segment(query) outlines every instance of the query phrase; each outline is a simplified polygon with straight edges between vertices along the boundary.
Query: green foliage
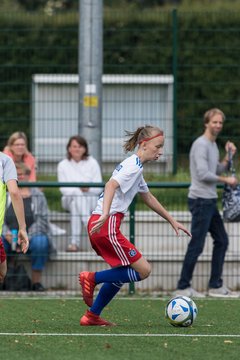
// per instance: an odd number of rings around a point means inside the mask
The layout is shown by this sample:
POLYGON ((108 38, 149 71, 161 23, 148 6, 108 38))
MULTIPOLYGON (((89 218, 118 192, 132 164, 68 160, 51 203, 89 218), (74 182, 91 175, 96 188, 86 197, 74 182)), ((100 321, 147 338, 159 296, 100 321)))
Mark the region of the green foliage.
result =
MULTIPOLYGON (((177 66, 176 82, 177 90, 177 144, 178 164, 185 164, 191 143, 202 131, 202 115, 209 107, 219 107, 226 113, 227 119, 223 135, 219 141, 220 146, 229 138, 238 143, 240 135, 238 103, 239 103, 239 65, 238 54, 240 46, 239 30, 240 14, 238 2, 232 1, 228 8, 235 11, 226 10, 226 1, 212 1, 210 5, 207 1, 190 2, 184 0, 177 14, 177 22, 173 23, 173 15, 169 7, 156 6, 147 8, 138 6, 136 2, 129 3, 122 1, 104 7, 104 73, 119 74, 168 74, 173 72, 173 59, 176 54, 177 66), (173 49, 173 29, 177 31, 177 49, 173 49)), ((1 59, 0 72, 1 79, 0 90, 0 149, 4 146, 9 135, 20 128, 30 137, 31 129, 31 83, 33 74, 42 73, 78 73, 78 13, 69 11, 48 15, 42 11, 28 12, 17 11, 16 2, 10 1, 14 5, 11 13, 6 10, 7 2, 3 3, 5 11, 0 11, 0 55, 1 59)))
POLYGON ((15 13, 9 18, 0 13, 1 25, 0 55, 3 60, 0 67, 1 84, 0 85, 0 118, 1 148, 3 147, 9 135, 20 128, 29 136, 30 132, 31 104, 31 87, 32 75, 38 73, 77 73, 77 49, 76 45, 78 36, 77 21, 77 16, 74 14, 67 16, 63 24, 62 20, 53 22, 51 18, 34 14, 21 14, 15 13))

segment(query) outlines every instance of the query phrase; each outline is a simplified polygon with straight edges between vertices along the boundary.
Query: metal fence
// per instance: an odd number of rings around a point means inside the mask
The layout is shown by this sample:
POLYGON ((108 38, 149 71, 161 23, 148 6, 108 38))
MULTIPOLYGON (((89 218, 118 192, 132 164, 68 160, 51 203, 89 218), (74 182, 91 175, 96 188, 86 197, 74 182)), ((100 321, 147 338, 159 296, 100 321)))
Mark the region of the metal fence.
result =
MULTIPOLYGON (((202 115, 209 107, 219 107, 227 114, 224 134, 220 138, 220 145, 231 137, 239 146, 239 56, 240 42, 239 13, 160 11, 132 11, 126 8, 124 12, 113 9, 104 12, 103 73, 103 123, 104 137, 102 141, 104 160, 103 175, 107 176, 114 166, 125 155, 120 151, 125 129, 133 130, 138 126, 149 122, 158 124, 166 133, 166 151, 161 162, 149 166, 146 171, 156 182, 163 173, 176 172, 180 166, 187 168, 189 150, 192 140, 202 132, 202 115)), ((20 130, 27 132, 30 148, 38 162, 38 179, 56 180, 56 164, 64 157, 67 137, 76 133, 78 118, 77 110, 78 94, 76 88, 78 81, 78 12, 52 15, 14 11, 10 12, 0 12, 0 79, 0 145, 2 150, 12 132, 20 130)), ((187 238, 177 239, 170 226, 145 209, 138 198, 132 213, 126 216, 122 231, 131 238, 153 265, 152 277, 136 285, 136 291, 171 292, 176 286, 187 244, 187 238)), ((61 208, 61 197, 57 183, 37 183, 32 185, 42 188, 47 197, 50 210, 50 219, 52 223, 66 230, 65 234, 54 234, 56 253, 52 253, 43 274, 43 284, 50 289, 77 290, 77 274, 83 269, 94 270, 106 267, 104 263, 91 251, 86 232, 82 232, 83 251, 72 254, 65 251, 70 233, 70 215, 61 208)), ((186 225, 190 225, 190 216, 186 207, 187 185, 154 183, 152 190, 174 215, 186 225)), ((230 238, 230 244, 226 258, 224 273, 224 281, 230 288, 239 289, 239 223, 227 225, 230 238)), ((197 290, 205 290, 210 270, 211 240, 207 239, 205 249, 194 274, 193 285, 197 290)), ((29 261, 24 260, 24 264, 30 269, 29 261)))
MULTIPOLYGON (((124 129, 131 130, 147 122, 156 123, 165 130, 167 140, 165 158, 157 173, 171 171, 176 172, 178 167, 186 165, 189 148, 192 141, 202 130, 202 115, 209 107, 219 107, 228 115, 225 130, 220 140, 221 144, 230 137, 238 143, 240 134, 238 129, 239 49, 239 12, 201 12, 161 11, 132 11, 127 8, 123 10, 109 9, 104 11, 103 32, 103 58, 104 76, 113 76, 104 90, 103 103, 103 153, 105 164, 110 162, 110 166, 103 167, 104 173, 108 173, 113 161, 119 161, 124 129), (158 79, 162 76, 168 76, 169 81, 162 83, 158 79), (138 76, 133 82, 130 75, 138 76)), ((76 133, 78 120, 76 106, 78 99, 77 92, 66 83, 68 76, 78 76, 78 25, 79 17, 77 12, 51 15, 17 11, 13 9, 8 13, 1 12, 0 33, 0 53, 1 57, 0 70, 1 77, 0 88, 0 103, 1 149, 5 145, 8 137, 13 131, 22 130, 27 132, 31 149, 39 160, 38 175, 40 180, 45 175, 56 176, 56 163, 65 153, 66 137, 70 134, 76 133), (32 87, 37 84, 35 74, 46 75, 45 82, 49 87, 38 100, 34 97, 32 87), (54 95, 51 78, 65 74, 65 89, 58 83, 58 97, 54 95), (48 138, 52 139, 51 144, 44 138, 46 128, 48 138), (41 120, 35 133, 36 118, 41 120), (41 111, 36 114, 37 104, 41 111)))
MULTIPOLYGON (((145 207, 137 196, 125 217, 121 227, 123 234, 133 242, 151 264, 152 268, 152 273, 149 278, 141 282, 135 283, 135 287, 124 286, 123 291, 128 292, 146 293, 162 295, 170 294, 176 287, 177 281, 180 274, 183 259, 189 240, 187 236, 182 235, 178 238, 170 225, 156 214, 145 207)), ((54 250, 49 255, 49 259, 43 271, 42 284, 50 291, 60 291, 65 294, 71 292, 75 293, 79 292, 78 275, 82 270, 95 271, 107 268, 106 264, 91 248, 85 227, 83 227, 80 239, 81 252, 69 253, 65 251, 71 235, 70 213, 63 210, 58 192, 58 184, 41 182, 37 184, 44 192, 49 191, 55 194, 52 198, 50 205, 49 219, 55 227, 52 235, 54 250)), ((188 183, 176 184, 160 184, 148 183, 151 190, 159 200, 170 212, 174 217, 190 228, 190 222, 191 218, 186 206, 188 183)), ((225 261, 223 277, 225 284, 231 288, 239 290, 240 261, 240 250, 239 239, 240 223, 226 223, 230 242, 225 261)), ((193 278, 193 287, 200 291, 206 291, 210 272, 212 248, 212 239, 208 235, 204 250, 198 261, 193 278)), ((29 276, 31 276, 30 257, 17 254, 17 263, 23 263, 28 270, 29 276)), ((30 186, 34 186, 33 182, 30 186)))

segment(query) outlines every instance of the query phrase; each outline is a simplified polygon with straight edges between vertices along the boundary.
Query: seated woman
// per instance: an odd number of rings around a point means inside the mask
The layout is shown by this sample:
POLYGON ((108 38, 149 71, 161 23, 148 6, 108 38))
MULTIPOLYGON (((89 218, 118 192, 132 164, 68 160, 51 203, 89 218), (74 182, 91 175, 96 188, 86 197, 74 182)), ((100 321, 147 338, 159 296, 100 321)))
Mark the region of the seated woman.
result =
POLYGON ((22 162, 30 169, 29 180, 31 182, 35 182, 36 180, 36 161, 34 157, 29 151, 27 147, 27 137, 24 132, 18 131, 19 132, 14 132, 9 138, 7 144, 8 145, 4 148, 3 152, 12 158, 15 164, 22 162))
MULTIPOLYGON (((88 183, 90 182, 101 183, 102 179, 100 167, 96 159, 89 155, 87 141, 82 137, 78 135, 70 137, 66 148, 67 150, 67 159, 62 160, 58 165, 58 182, 84 182, 88 183)), ((98 197, 102 190, 101 188, 89 187, 61 187, 60 190, 62 194, 62 207, 71 213, 71 238, 70 243, 67 248, 67 251, 71 252, 80 251, 80 241, 82 226, 82 222, 86 227, 89 216, 96 205, 98 197)))
MULTIPOLYGON (((12 158, 15 164, 15 165, 19 163, 23 163, 27 166, 30 171, 28 178, 28 182, 36 182, 36 160, 34 156, 29 152, 27 145, 27 137, 24 132, 18 131, 12 134, 9 138, 6 146, 3 151, 4 153, 12 158)), ((61 235, 65 234, 65 231, 55 224, 50 223, 51 231, 53 235, 61 235)))
MULTIPOLYGON (((20 192, 22 196, 24 204, 26 224, 30 243, 28 253, 31 257, 32 275, 32 290, 37 291, 43 291, 45 290, 41 282, 42 272, 48 257, 50 246, 51 235, 48 217, 48 208, 45 196, 38 188, 26 187, 20 187, 20 192)), ((11 197, 7 196, 6 206, 5 221, 3 227, 3 241, 5 250, 8 256, 12 253, 12 249, 11 245, 12 239, 12 235, 11 230, 18 229, 18 225, 11 201, 11 197)), ((16 163, 17 174, 19 182, 29 182, 30 169, 23 163, 16 163)))

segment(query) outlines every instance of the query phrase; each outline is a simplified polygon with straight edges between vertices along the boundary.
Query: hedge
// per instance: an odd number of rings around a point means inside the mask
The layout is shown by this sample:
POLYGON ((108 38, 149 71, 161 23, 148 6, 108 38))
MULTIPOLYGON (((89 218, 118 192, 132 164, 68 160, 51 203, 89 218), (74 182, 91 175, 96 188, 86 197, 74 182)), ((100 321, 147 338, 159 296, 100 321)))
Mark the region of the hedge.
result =
MULTIPOLYGON (((145 11, 118 13, 113 10, 104 13, 104 73, 110 74, 168 74, 173 72, 173 58, 176 53, 177 67, 177 126, 178 142, 177 146, 179 158, 188 152, 191 142, 202 130, 202 114, 210 107, 219 107, 228 115, 222 142, 230 137, 237 142, 239 141, 240 129, 238 125, 239 107, 239 88, 240 12, 177 12, 177 49, 173 50, 173 13, 169 11, 145 11)), ((29 136, 31 122, 30 105, 31 76, 36 73, 78 73, 78 13, 59 14, 51 17, 42 14, 14 13, 8 14, 0 13, 0 97, 0 146, 3 147, 8 136, 21 127, 29 136)))

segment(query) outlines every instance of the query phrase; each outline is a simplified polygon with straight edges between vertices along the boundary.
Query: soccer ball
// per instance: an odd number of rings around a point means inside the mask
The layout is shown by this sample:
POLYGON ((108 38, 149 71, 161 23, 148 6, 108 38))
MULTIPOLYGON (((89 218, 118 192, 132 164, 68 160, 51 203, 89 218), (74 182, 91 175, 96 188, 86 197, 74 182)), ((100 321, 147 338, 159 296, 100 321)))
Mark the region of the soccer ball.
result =
POLYGON ((169 323, 174 326, 183 327, 187 327, 191 325, 192 325, 196 318, 198 313, 198 310, 196 305, 194 301, 188 297, 184 296, 177 296, 168 301, 165 310, 165 316, 169 323))

